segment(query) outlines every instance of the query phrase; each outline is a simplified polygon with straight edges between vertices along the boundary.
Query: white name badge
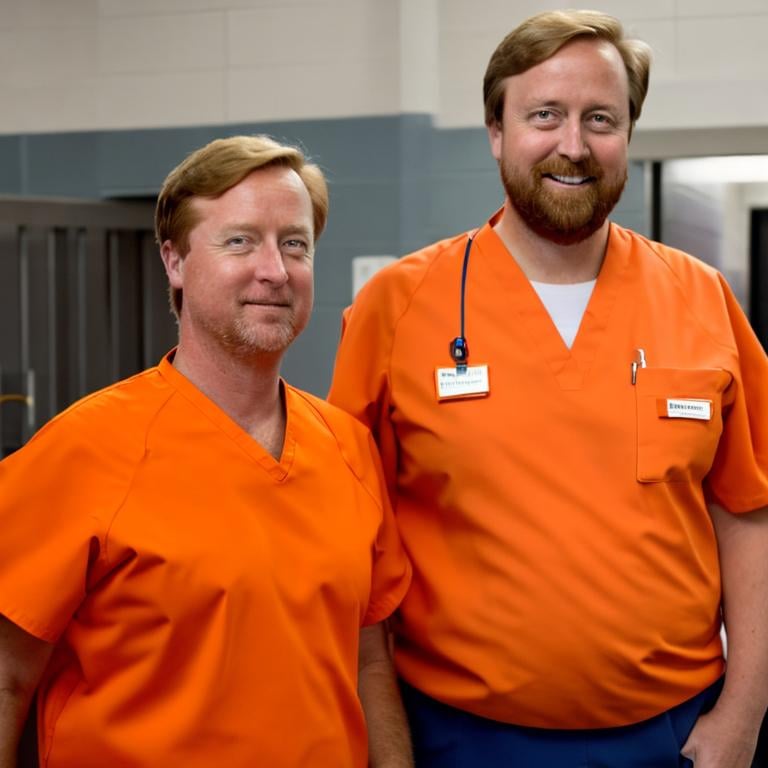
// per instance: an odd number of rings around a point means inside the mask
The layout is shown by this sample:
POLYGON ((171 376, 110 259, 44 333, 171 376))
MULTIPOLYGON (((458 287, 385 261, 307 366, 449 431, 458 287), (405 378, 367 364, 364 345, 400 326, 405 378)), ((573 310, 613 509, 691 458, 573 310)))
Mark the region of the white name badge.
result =
POLYGON ((666 416, 669 418, 678 418, 704 420, 709 421, 712 415, 712 402, 709 400, 697 399, 666 399, 666 416))
POLYGON ((435 372, 436 387, 438 400, 458 398, 483 397, 490 393, 489 383, 488 366, 486 364, 470 366, 460 370, 455 367, 437 368, 435 372))

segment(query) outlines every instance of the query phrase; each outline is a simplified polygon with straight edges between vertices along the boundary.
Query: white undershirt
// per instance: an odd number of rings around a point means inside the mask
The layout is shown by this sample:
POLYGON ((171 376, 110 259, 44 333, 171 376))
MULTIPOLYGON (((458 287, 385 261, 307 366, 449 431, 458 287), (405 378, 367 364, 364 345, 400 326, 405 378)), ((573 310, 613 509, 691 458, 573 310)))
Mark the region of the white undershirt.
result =
POLYGON ((552 320, 568 348, 572 346, 594 287, 596 280, 572 284, 554 284, 531 281, 532 285, 548 312, 552 320))

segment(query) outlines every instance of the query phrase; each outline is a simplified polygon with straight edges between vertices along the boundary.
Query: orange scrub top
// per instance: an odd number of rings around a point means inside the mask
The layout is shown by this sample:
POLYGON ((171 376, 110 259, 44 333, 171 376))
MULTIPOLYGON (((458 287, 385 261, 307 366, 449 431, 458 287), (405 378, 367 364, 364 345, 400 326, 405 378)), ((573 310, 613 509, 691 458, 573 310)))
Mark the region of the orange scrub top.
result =
POLYGON ((614 727, 646 719, 693 696, 722 674, 724 667, 719 631, 721 590, 717 546, 706 503, 714 499, 735 514, 768 505, 768 360, 721 275, 698 261, 612 224, 606 257, 572 349, 567 348, 528 280, 492 229, 493 220, 478 232, 471 251, 466 292, 466 332, 472 365, 489 365, 489 396, 437 402, 435 368, 452 366, 448 343, 459 334, 460 279, 467 235, 438 243, 400 260, 371 279, 347 313, 330 398, 371 427, 378 442, 402 539, 414 566, 413 584, 399 611, 397 665, 403 679, 435 699, 479 715, 519 725, 552 728, 614 727), (667 403, 704 401, 710 418, 668 418, 667 403), (631 365, 641 347, 648 361, 632 384, 631 365))
POLYGON ((285 443, 279 463, 165 360, 158 366, 82 400, 43 428, 26 446, 0 464, 0 612, 34 636, 57 644, 39 690, 39 735, 41 764, 50 768, 78 768, 184 766, 361 768, 368 764, 364 715, 357 694, 359 627, 383 620, 399 604, 411 574, 383 490, 380 467, 369 433, 344 412, 284 384, 287 415, 285 443))

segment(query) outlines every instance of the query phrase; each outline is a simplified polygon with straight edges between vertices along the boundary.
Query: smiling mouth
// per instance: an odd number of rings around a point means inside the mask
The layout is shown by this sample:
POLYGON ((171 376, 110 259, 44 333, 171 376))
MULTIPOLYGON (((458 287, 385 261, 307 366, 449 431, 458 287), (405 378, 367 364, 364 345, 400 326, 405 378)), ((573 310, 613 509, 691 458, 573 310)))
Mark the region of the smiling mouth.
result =
POLYGON ((544 174, 544 177, 552 179, 562 184, 570 186, 578 186, 589 183, 595 180, 594 177, 588 176, 566 176, 553 174, 544 174))
POLYGON ((268 308, 287 308, 291 306, 290 302, 280 301, 258 300, 245 300, 240 303, 245 306, 258 306, 268 308))

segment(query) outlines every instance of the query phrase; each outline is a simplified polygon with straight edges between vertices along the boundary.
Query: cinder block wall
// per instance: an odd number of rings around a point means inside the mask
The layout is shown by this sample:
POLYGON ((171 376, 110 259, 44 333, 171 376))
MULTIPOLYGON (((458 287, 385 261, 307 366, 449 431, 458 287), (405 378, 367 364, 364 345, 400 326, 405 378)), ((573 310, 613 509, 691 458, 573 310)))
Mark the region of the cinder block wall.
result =
MULTIPOLYGON (((0 133, 166 127, 418 113, 434 114, 438 127, 476 128, 481 121, 479 84, 489 56, 502 34, 528 15, 549 8, 571 8, 573 2, 485 0, 479 5, 471 0, 58 0, 0 0, 0 133)), ((629 31, 650 42, 655 52, 653 83, 640 131, 764 127, 768 124, 768 100, 757 96, 768 91, 768 4, 763 0, 602 0, 591 0, 587 5, 619 16, 629 31)))
MULTIPOLYGON (((331 186, 331 222, 320 244, 317 262, 317 303, 311 326, 288 355, 284 372, 294 383, 324 395, 330 378, 341 312, 351 299, 351 259, 360 254, 402 254, 430 241, 481 224, 501 202, 501 190, 482 126, 481 80, 488 58, 504 31, 536 11, 573 4, 483 0, 482 13, 468 0, 25 0, 0 1, 0 194, 94 197, 153 197, 167 171, 192 149, 210 139, 230 133, 264 131, 303 145, 328 173, 331 186)), ((765 0, 732 0, 727 6, 707 0, 617 0, 588 4, 619 16, 630 31, 647 40, 657 52, 650 96, 632 144, 636 160, 615 219, 648 234, 646 168, 640 160, 688 153, 764 151, 768 143, 768 100, 754 97, 768 90, 768 10, 765 0)))

